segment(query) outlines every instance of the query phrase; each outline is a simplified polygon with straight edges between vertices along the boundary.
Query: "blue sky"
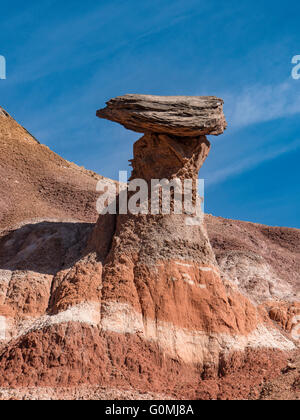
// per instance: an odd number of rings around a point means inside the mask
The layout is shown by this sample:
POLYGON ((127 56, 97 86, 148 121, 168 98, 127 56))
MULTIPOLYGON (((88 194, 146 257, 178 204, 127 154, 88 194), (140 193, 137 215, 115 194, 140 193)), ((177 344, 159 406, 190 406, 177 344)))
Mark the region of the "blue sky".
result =
POLYGON ((168 95, 215 95, 225 99, 225 112, 229 125, 225 134, 218 137, 211 136, 212 151, 199 175, 206 180, 206 212, 220 216, 274 225, 300 227, 300 188, 299 184, 300 140, 300 80, 291 79, 292 57, 300 53, 299 1, 283 1, 153 0, 149 1, 125 0, 74 0, 66 2, 52 0, 1 2, 0 26, 1 30, 0 53, 7 59, 7 80, 0 80, 0 104, 42 142, 67 159, 108 177, 117 178, 119 170, 129 170, 128 161, 132 156, 132 143, 141 136, 113 123, 95 118, 95 113, 109 98, 128 93, 168 95))

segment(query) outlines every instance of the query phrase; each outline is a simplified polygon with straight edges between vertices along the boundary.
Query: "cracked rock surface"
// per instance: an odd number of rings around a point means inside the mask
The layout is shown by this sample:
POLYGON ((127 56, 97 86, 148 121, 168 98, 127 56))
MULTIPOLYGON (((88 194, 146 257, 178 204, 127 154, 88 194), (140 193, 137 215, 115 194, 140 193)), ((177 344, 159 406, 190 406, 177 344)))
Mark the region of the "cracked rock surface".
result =
POLYGON ((112 99, 107 102, 107 107, 97 111, 97 117, 107 119, 121 124, 126 128, 138 132, 146 133, 148 132, 168 134, 181 137, 195 137, 203 135, 218 135, 223 133, 227 125, 223 112, 223 100, 212 96, 158 96, 129 94, 112 99))

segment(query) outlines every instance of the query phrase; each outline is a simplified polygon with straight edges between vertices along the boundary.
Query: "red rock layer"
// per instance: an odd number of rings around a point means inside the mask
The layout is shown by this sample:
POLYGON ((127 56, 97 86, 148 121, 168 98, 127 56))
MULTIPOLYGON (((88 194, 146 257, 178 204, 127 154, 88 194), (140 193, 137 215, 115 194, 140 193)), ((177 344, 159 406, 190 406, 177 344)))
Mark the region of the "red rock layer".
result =
POLYGON ((33 331, 11 343, 1 356, 0 365, 0 386, 13 388, 24 387, 52 387, 79 386, 85 384, 105 386, 121 389, 137 389, 141 392, 157 392, 180 399, 245 399, 256 396, 258 384, 277 376, 286 365, 286 354, 271 350, 248 350, 243 353, 233 353, 226 361, 221 359, 219 371, 212 371, 207 367, 188 365, 168 357, 154 344, 146 342, 137 336, 102 332, 97 328, 75 323, 52 326, 38 331, 33 331))
POLYGON ((298 302, 291 303, 283 302, 268 302, 264 304, 268 309, 268 314, 269 312, 270 319, 278 323, 283 329, 289 333, 293 333, 293 329, 300 338, 300 303, 298 302), (296 331, 297 327, 299 330, 296 331))

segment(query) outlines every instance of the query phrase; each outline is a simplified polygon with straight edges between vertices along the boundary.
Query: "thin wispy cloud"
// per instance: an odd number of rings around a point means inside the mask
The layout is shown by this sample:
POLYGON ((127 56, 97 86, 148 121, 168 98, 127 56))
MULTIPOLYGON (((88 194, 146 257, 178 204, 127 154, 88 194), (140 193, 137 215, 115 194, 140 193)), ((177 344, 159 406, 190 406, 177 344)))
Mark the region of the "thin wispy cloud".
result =
POLYGON ((208 174, 206 180, 207 187, 222 183, 232 176, 235 176, 256 167, 263 163, 277 158, 284 154, 289 153, 300 148, 300 138, 286 145, 276 148, 268 148, 260 150, 259 153, 256 153, 237 162, 235 162, 221 169, 208 174))
POLYGON ((156 1, 151 3, 152 15, 145 15, 142 21, 139 16, 140 12, 144 7, 136 7, 128 21, 121 20, 128 6, 126 3, 116 5, 112 2, 107 2, 80 16, 60 22, 50 21, 44 26, 39 26, 33 30, 27 40, 15 53, 17 63, 15 69, 11 72, 8 84, 30 82, 43 78, 55 73, 87 66, 100 60, 104 60, 130 47, 148 37, 156 35, 196 14, 194 8, 198 1, 194 0, 189 3, 188 11, 180 1, 176 1, 171 5, 162 6, 160 2, 156 1), (21 51, 32 52, 34 60, 30 54, 24 55, 21 51), (95 39, 90 40, 91 33, 95 39), (45 52, 45 43, 48 47, 45 52), (113 30, 118 26, 118 31, 113 30), (76 53, 80 48, 80 54, 76 53))
POLYGON ((226 111, 227 117, 230 122, 230 126, 234 129, 256 124, 294 115, 300 113, 300 97, 295 80, 291 79, 277 85, 261 85, 259 84, 245 88, 240 93, 236 92, 229 94, 224 93, 226 111))
MULTIPOLYGON (((229 124, 229 133, 226 141, 232 141, 231 135, 240 136, 244 137, 244 130, 252 126, 284 118, 288 118, 300 113, 300 97, 297 88, 297 82, 291 79, 276 85, 265 85, 259 84, 244 88, 241 92, 228 93, 223 95, 225 102, 225 111, 227 120, 229 124)), ((268 136, 263 136, 259 138, 253 138, 250 144, 247 144, 242 147, 233 141, 235 155, 230 147, 222 152, 222 170, 217 162, 206 174, 206 185, 209 187, 224 183, 229 178, 242 174, 266 162, 277 158, 292 151, 300 148, 300 139, 292 141, 278 137, 275 144, 268 136)))

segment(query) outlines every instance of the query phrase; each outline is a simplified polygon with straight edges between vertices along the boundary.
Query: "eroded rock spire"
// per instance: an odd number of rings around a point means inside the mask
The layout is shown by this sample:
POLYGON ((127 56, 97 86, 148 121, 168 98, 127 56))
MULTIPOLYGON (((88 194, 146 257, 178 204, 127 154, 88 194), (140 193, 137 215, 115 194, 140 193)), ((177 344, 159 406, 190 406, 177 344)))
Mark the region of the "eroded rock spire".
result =
POLYGON ((131 94, 118 97, 107 102, 106 108, 97 111, 97 116, 122 124, 125 128, 146 134, 134 144, 134 158, 131 162, 133 169, 131 179, 140 178, 144 179, 148 182, 154 178, 165 178, 169 179, 176 178, 197 180, 198 172, 210 151, 210 144, 205 136, 210 134, 217 135, 223 133, 227 125, 223 111, 223 100, 212 96, 199 97, 185 96, 167 96, 135 95, 131 94))

